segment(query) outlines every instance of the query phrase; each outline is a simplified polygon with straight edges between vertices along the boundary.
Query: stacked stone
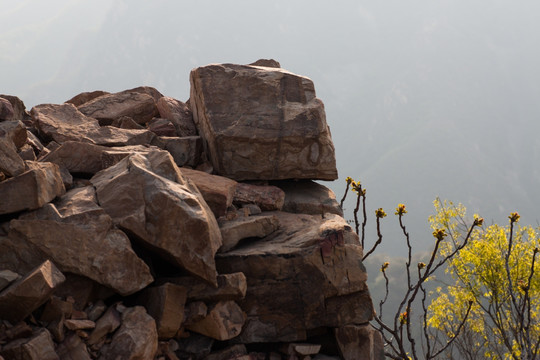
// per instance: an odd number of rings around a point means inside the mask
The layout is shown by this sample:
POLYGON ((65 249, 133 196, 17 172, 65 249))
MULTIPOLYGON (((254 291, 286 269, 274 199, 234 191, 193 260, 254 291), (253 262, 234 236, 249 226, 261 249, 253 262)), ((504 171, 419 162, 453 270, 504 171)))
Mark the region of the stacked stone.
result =
POLYGON ((384 359, 381 338, 369 325, 373 312, 358 237, 346 222, 331 190, 313 181, 337 179, 334 149, 322 102, 316 97, 312 81, 281 69, 275 61, 262 61, 249 65, 217 64, 194 69, 191 74, 191 97, 187 103, 162 95, 155 88, 141 87, 112 94, 100 91, 79 94, 65 103, 37 105, 27 114, 23 102, 13 96, 0 95, 0 359, 266 359, 384 359))

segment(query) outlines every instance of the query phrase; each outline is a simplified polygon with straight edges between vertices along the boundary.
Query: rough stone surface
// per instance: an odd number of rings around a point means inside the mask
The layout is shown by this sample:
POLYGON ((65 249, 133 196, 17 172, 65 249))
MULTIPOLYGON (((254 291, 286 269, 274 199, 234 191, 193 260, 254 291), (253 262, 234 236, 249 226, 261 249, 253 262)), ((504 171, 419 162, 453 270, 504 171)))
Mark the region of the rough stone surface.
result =
POLYGON ((193 69, 190 76, 191 88, 190 100, 194 118, 200 133, 207 143, 208 152, 214 168, 218 174, 239 180, 317 179, 326 180, 336 180, 337 176, 334 148, 325 116, 324 105, 315 95, 314 85, 310 79, 290 73, 282 69, 244 65, 222 64, 214 64, 193 69))
POLYGON ((0 136, 4 136, 6 135, 10 138, 18 150, 23 146, 24 146, 27 140, 27 131, 26 127, 22 121, 18 120, 8 121, 0 122, 0 136))
POLYGON ((360 358, 368 360, 385 360, 384 349, 384 343, 381 334, 374 329, 373 329, 371 325, 356 325, 352 324, 337 328, 335 331, 335 335, 338 347, 341 355, 344 360, 356 360, 360 358))
POLYGON ((105 348, 100 359, 105 360, 132 360, 153 359, 156 354, 158 346, 158 336, 154 319, 146 313, 144 307, 140 306, 136 306, 132 308, 127 308, 122 314, 122 323, 119 329, 115 333, 110 344, 105 348))
POLYGON ((199 192, 189 181, 185 180, 167 152, 151 152, 147 157, 137 154, 125 158, 117 164, 96 174, 91 181, 96 188, 99 202, 118 226, 134 235, 143 243, 172 263, 211 283, 216 283, 216 274, 214 256, 221 244, 221 235, 216 220, 199 192))
POLYGON ((78 107, 79 106, 94 99, 103 95, 109 94, 108 92, 99 90, 95 90, 97 91, 85 92, 81 93, 75 96, 69 100, 65 101, 65 103, 69 103, 74 105, 78 107))
POLYGON ((9 100, 6 99, 2 97, 0 97, 0 121, 12 120, 14 116, 14 110, 12 105, 9 100))
POLYGON ((223 245, 218 252, 227 252, 234 248, 243 240, 249 238, 263 238, 271 234, 279 228, 279 220, 274 216, 261 215, 263 216, 254 216, 242 217, 232 220, 224 220, 220 221, 220 228, 222 236, 223 245))
POLYGON ((250 64, 250 65, 257 66, 268 67, 277 68, 281 68, 281 66, 279 62, 273 59, 260 59, 256 61, 250 64))
POLYGON ((234 195, 233 203, 240 205, 253 203, 260 207, 264 211, 282 210, 285 198, 285 193, 280 188, 273 186, 259 185, 244 183, 239 183, 236 188, 236 191, 234 195))
POLYGON ((90 117, 97 119, 100 125, 110 125, 116 119, 123 116, 129 116, 137 123, 142 124, 146 123, 158 114, 154 99, 149 95, 143 93, 130 91, 125 91, 117 93, 102 95, 78 106, 80 112, 90 117))
POLYGON ((7 360, 11 359, 18 360, 60 360, 59 356, 57 355, 51 335, 46 329, 40 329, 36 334, 29 338, 14 340, 3 347, 0 351, 0 356, 3 356, 7 360))
POLYGON ((0 171, 9 177, 13 177, 22 174, 25 170, 25 164, 23 160, 17 153, 17 149, 10 138, 7 136, 2 136, 2 133, 0 129, 0 171))
POLYGON ((68 336, 58 347, 56 351, 61 360, 91 360, 90 354, 89 354, 86 346, 79 336, 74 333, 68 336))
POLYGON ((307 180, 309 181, 285 181, 275 182, 274 184, 283 190, 285 194, 284 204, 282 210, 287 212, 320 215, 327 213, 337 214, 343 217, 343 212, 337 200, 333 191, 323 185, 307 180))
POLYGON ((113 227, 112 219, 96 203, 95 191, 92 186, 71 190, 55 204, 49 204, 41 209, 11 221, 9 237, 12 241, 10 253, 6 255, 8 259, 2 260, 15 266, 21 266, 46 258, 52 259, 62 271, 82 275, 111 288, 123 295, 131 294, 145 287, 153 280, 148 267, 133 251, 126 235, 113 227))
POLYGON ((237 340, 243 342, 301 341, 306 339, 307 330, 322 327, 336 327, 351 323, 364 323, 372 319, 373 309, 365 283, 367 278, 362 261, 362 249, 358 242, 358 238, 344 219, 336 215, 328 214, 323 218, 319 216, 274 212, 280 223, 280 229, 264 239, 252 242, 227 253, 219 254, 217 258, 218 270, 223 273, 242 272, 246 275, 248 285, 246 297, 238 302, 248 317, 244 330, 237 340))
POLYGON ((203 148, 202 141, 199 136, 179 137, 162 137, 159 138, 163 144, 164 149, 168 151, 172 156, 176 164, 181 167, 184 166, 188 166, 195 167, 201 160, 203 148))
POLYGON ((192 181, 197 187, 205 200, 217 218, 221 216, 225 215, 228 207, 232 205, 233 200, 236 190, 237 182, 233 180, 224 177, 208 174, 204 172, 185 168, 181 169, 182 174, 192 181))
POLYGON ((149 130, 159 136, 173 137, 177 136, 176 130, 173 124, 170 120, 161 118, 154 118, 147 123, 148 130, 149 130))
POLYGON ((96 344, 101 340, 107 335, 113 333, 121 324, 121 314, 116 310, 116 305, 112 305, 97 321, 94 329, 87 340, 87 343, 90 345, 96 344))
POLYGON ((9 286, 0 293, 0 319, 4 319, 14 323, 24 319, 36 309, 47 301, 56 287, 65 280, 64 275, 56 267, 53 263, 47 260, 27 275, 9 286))
POLYGON ((0 95, 0 98, 3 98, 7 100, 11 103, 13 110, 13 115, 12 119, 15 120, 26 120, 30 118, 29 114, 27 113, 26 108, 23 101, 16 96, 8 95, 0 95))
POLYGON ((10 284, 20 278, 20 276, 18 273, 8 270, 1 270, 0 273, 0 291, 7 287, 10 284))
POLYGON ((228 340, 233 338, 240 334, 243 325, 245 321, 245 315, 240 307, 233 301, 221 301, 209 308, 207 316, 199 321, 189 325, 186 327, 190 330, 209 337, 219 340, 228 340))
POLYGON ((192 277, 188 277, 166 278, 165 280, 169 282, 183 286, 187 291, 187 298, 189 302, 196 301, 215 302, 229 300, 239 300, 245 297, 247 289, 247 285, 246 278, 243 273, 233 273, 229 274, 220 274, 217 278, 217 288, 192 277))
POLYGON ((59 168, 57 165, 50 163, 25 162, 30 169, 22 174, 4 181, 0 182, 0 214, 5 214, 18 212, 24 210, 31 210, 39 208, 56 197, 65 193, 65 189, 62 180, 59 168))
POLYGON ((179 330, 184 318, 184 307, 186 300, 187 289, 182 286, 170 283, 167 283, 160 286, 147 288, 139 295, 138 302, 146 308, 149 314, 155 319, 157 328, 158 336, 161 339, 166 339, 173 338, 179 330))
POLYGON ((194 123, 192 113, 186 104, 178 100, 168 97, 162 97, 157 102, 157 108, 161 117, 169 120, 173 123, 176 130, 177 136, 182 137, 193 136, 197 136, 197 129, 194 123))

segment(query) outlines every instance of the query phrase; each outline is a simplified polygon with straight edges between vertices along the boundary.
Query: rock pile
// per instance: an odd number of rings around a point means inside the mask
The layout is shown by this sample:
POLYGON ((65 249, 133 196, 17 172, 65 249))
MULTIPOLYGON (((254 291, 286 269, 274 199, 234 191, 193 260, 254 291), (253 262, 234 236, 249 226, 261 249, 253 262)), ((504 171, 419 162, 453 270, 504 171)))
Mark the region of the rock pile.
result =
POLYGON ((186 103, 161 95, 155 88, 141 87, 112 94, 100 91, 80 94, 62 104, 44 104, 33 107, 29 114, 18 97, 0 95, 0 359, 210 359, 383 359, 382 339, 369 325, 373 312, 358 238, 346 221, 332 191, 312 180, 336 180, 334 149, 322 106, 310 79, 282 70, 276 62, 267 60, 248 65, 219 64, 195 68, 191 74, 191 99, 186 103))

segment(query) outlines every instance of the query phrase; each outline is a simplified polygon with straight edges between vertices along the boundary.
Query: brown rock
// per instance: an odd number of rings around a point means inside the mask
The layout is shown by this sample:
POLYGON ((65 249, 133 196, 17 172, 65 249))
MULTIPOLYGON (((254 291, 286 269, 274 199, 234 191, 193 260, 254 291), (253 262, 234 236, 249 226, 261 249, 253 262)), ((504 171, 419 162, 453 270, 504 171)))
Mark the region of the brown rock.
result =
POLYGON ((12 240, 11 245, 7 244, 13 257, 6 259, 6 263, 13 263, 17 266, 33 263, 39 259, 50 258, 64 271, 85 276, 113 289, 120 294, 128 295, 140 290, 153 281, 148 266, 133 252, 128 238, 124 233, 114 228, 112 220, 96 203, 95 189, 91 186, 71 190, 55 204, 49 204, 39 210, 11 221, 9 236, 12 240))
POLYGON ((326 121, 323 103, 315 95, 314 85, 310 79, 290 73, 282 69, 244 65, 222 64, 215 64, 193 69, 190 76, 191 88, 190 100, 194 119, 201 135, 207 143, 209 155, 217 174, 240 180, 316 179, 327 180, 336 180, 337 176, 334 148, 326 121))
POLYGON ((219 351, 214 352, 205 357, 205 360, 227 360, 236 359, 240 356, 247 355, 247 350, 244 344, 237 344, 232 346, 231 346, 219 351))
POLYGON ((203 148, 202 140, 199 136, 179 137, 162 137, 159 138, 164 145, 163 148, 171 154, 175 162, 179 167, 186 166, 195 167, 201 160, 203 148))
POLYGON ((209 174, 200 171, 184 168, 182 168, 180 172, 184 175, 196 185, 206 202, 212 210, 216 218, 225 215, 228 207, 232 204, 237 185, 236 181, 223 177, 209 174))
POLYGON ((200 301, 194 301, 186 304, 185 311, 185 320, 184 325, 188 326, 187 325, 195 323, 201 320, 207 316, 208 312, 208 308, 204 302, 200 301))
POLYGON ((13 323, 24 319, 40 306, 47 301, 57 286, 65 280, 64 276, 56 267, 53 263, 47 260, 27 275, 9 286, 0 293, 0 318, 7 320, 13 323))
POLYGON ((248 65, 267 67, 276 68, 281 68, 281 66, 279 62, 273 59, 260 59, 256 61, 248 65))
POLYGON ((115 333, 109 346, 102 348, 102 355, 99 359, 106 360, 115 360, 120 359, 124 360, 153 359, 157 351, 158 345, 158 337, 154 319, 146 313, 144 307, 138 306, 126 309, 122 314, 122 325, 115 333))
POLYGON ((0 291, 7 287, 10 284, 20 278, 19 274, 9 270, 1 270, 0 273, 0 291))
POLYGON ((237 338, 239 342, 300 341, 306 340, 308 330, 323 327, 336 327, 351 323, 365 323, 371 319, 373 312, 372 304, 365 283, 367 276, 361 261, 363 253, 357 236, 343 218, 336 215, 326 214, 324 219, 320 216, 274 212, 280 223, 280 229, 263 239, 249 243, 226 253, 219 254, 216 259, 219 272, 226 273, 241 271, 246 275, 248 285, 246 297, 238 303, 248 316, 243 333, 237 338))
POLYGON ((256 185, 244 183, 239 183, 237 187, 234 196, 233 203, 239 205, 248 204, 252 203, 257 205, 264 211, 281 210, 284 204, 285 194, 281 189, 275 186, 256 185))
POLYGON ((110 93, 104 91, 98 90, 90 92, 85 92, 81 93, 66 101, 65 103, 69 103, 74 105, 78 107, 79 106, 85 103, 103 95, 109 94, 110 93))
POLYGON ((9 100, 6 99, 2 97, 0 97, 0 121, 12 120, 14 116, 14 110, 12 105, 9 100))
POLYGON ((28 144, 24 144, 21 148, 18 153, 19 157, 24 160, 27 161, 36 161, 36 157, 34 149, 28 144))
POLYGON ((178 331, 184 319, 184 307, 186 300, 186 294, 187 290, 185 287, 170 283, 167 283, 160 286, 147 288, 139 295, 138 302, 147 309, 149 315, 153 317, 156 323, 159 339, 168 339, 173 338, 178 331))
POLYGON ((8 95, 0 95, 0 98, 3 98, 7 100, 11 103, 13 110, 13 115, 12 119, 17 120, 26 120, 30 118, 29 114, 27 113, 26 108, 23 101, 18 98, 19 97, 8 95))
POLYGON ((65 189, 62 180, 58 166, 54 164, 50 163, 26 162, 30 169, 18 176, 6 180, 0 183, 0 210, 0 214, 12 213, 24 210, 30 210, 39 208, 56 197, 65 193, 65 189))
POLYGON ((263 238, 271 234, 279 228, 279 222, 275 216, 268 215, 270 216, 254 216, 242 217, 232 220, 226 220, 220 221, 220 228, 222 236, 223 245, 218 252, 227 252, 234 248, 243 240, 249 238, 263 238))
POLYGON ((68 319, 64 321, 64 325, 70 330, 74 331, 78 330, 93 329, 96 327, 96 323, 90 320, 80 320, 68 319))
POLYGON ((116 305, 112 305, 97 321, 94 329, 87 340, 87 342, 90 346, 96 344, 102 339, 109 334, 114 332, 121 324, 121 314, 116 310, 116 305))
POLYGON ((187 289, 187 299, 190 301, 196 301, 215 302, 229 300, 239 300, 245 297, 247 286, 246 277, 241 273, 233 273, 231 274, 221 274, 217 276, 217 287, 212 286, 193 277, 186 277, 166 278, 165 280, 182 286, 187 289))
POLYGON ((215 341, 214 339, 202 335, 196 334, 192 334, 187 338, 179 340, 180 354, 184 356, 181 358, 203 358, 209 354, 215 341))
POLYGON ((171 121, 167 119, 159 118, 154 118, 147 123, 148 130, 149 130, 159 136, 173 137, 177 137, 176 129, 171 121))
POLYGON ((8 121, 0 122, 0 136, 6 136, 10 138, 18 150, 23 146, 24 146, 27 140, 27 131, 26 127, 22 121, 18 120, 8 121))
POLYGON ((233 338, 240 334, 243 325, 245 321, 245 315, 240 307, 233 301, 220 301, 209 308, 207 316, 200 321, 187 325, 187 329, 218 340, 228 340, 233 338))
POLYGON ((154 100, 156 102, 161 98, 163 97, 163 94, 153 87, 147 86, 141 86, 123 91, 124 92, 134 92, 144 94, 151 96, 154 100))
POLYGON ((100 125, 110 125, 116 119, 123 116, 129 116, 137 123, 142 124, 146 123, 158 114, 154 99, 150 96, 143 93, 127 91, 111 94, 105 94, 78 106, 79 111, 87 116, 97 119, 100 125))
MULTIPOLYGON (((71 318, 81 318, 81 311, 86 308, 90 303, 109 298, 115 295, 115 291, 109 287, 104 286, 93 280, 85 276, 78 275, 71 273, 66 273, 66 281, 57 288, 55 295, 65 299, 73 304, 73 312, 71 318)), ((89 318, 87 315, 83 318, 89 318)), ((86 314, 83 311, 82 314, 86 314)))
POLYGON ((3 347, 0 351, 0 356, 2 356, 6 359, 37 360, 58 360, 60 359, 56 353, 55 350, 51 335, 46 329, 41 329, 36 332, 36 334, 30 338, 14 340, 3 347))
POLYGON ((40 321, 49 322, 60 319, 63 317, 69 319, 73 311, 73 304, 69 302, 62 300, 54 295, 46 304, 40 317, 40 321))
POLYGON ((0 130, 0 171, 9 177, 12 177, 20 175, 25 171, 25 164, 23 160, 17 153, 17 149, 10 138, 7 136, 2 136, 2 130, 0 130))
POLYGON ((112 126, 125 129, 146 129, 141 125, 135 122, 131 117, 127 116, 123 116, 114 120, 111 125, 112 126))
POLYGON ((385 360, 384 349, 384 343, 381 334, 368 324, 364 325, 346 325, 335 330, 335 335, 338 347, 341 355, 344 360, 354 360, 358 359, 375 360, 385 360))
POLYGON ((193 120, 193 116, 191 111, 186 104, 178 100, 168 97, 162 97, 157 102, 157 108, 161 117, 169 120, 173 123, 176 130, 176 133, 178 137, 197 136, 197 129, 193 120))
POLYGON ((33 331, 31 327, 27 324, 25 322, 21 321, 5 331, 5 336, 9 341, 17 339, 31 337, 33 333, 33 331))
POLYGON ((285 198, 282 210, 287 212, 308 214, 317 215, 322 215, 326 213, 331 213, 343 216, 343 212, 337 200, 333 191, 321 184, 308 180, 304 181, 282 181, 273 183, 285 192, 285 198))
POLYGON ((158 253, 170 262, 212 283, 216 283, 216 276, 214 256, 221 244, 221 236, 216 220, 197 189, 183 178, 168 152, 153 152, 144 157, 138 153, 125 158, 117 164, 96 174, 91 180, 96 189, 99 202, 120 228, 127 230, 143 243, 158 253))
POLYGON ((92 360, 85 344, 77 334, 71 334, 59 345, 56 351, 59 356, 61 360, 92 360))

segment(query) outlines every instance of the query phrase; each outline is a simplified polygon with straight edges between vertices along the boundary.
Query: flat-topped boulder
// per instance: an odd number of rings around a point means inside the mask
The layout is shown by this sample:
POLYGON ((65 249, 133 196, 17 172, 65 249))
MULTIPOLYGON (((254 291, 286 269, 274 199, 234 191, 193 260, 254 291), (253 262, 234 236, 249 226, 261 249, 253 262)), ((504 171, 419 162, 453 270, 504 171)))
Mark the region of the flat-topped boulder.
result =
POLYGON ((200 134, 206 142, 209 157, 217 174, 239 180, 315 179, 327 180, 336 180, 337 176, 334 148, 322 101, 316 97, 313 82, 308 78, 294 74, 280 68, 245 65, 223 64, 213 64, 193 69, 190 75, 191 91, 190 101, 194 119, 200 134))

